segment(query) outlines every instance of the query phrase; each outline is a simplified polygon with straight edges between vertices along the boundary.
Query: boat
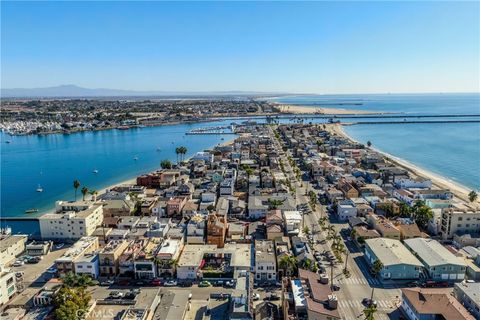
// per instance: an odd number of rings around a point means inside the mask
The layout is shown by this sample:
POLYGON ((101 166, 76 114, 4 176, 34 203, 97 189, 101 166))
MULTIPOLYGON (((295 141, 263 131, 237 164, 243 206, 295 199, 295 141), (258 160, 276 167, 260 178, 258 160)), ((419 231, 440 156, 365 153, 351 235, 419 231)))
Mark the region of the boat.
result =
POLYGON ((39 184, 36 190, 38 192, 43 192, 43 189, 40 184, 39 184))
POLYGON ((98 172, 97 168, 96 170, 95 168, 93 171, 94 174, 97 174, 98 172))
POLYGON ((25 210, 25 213, 29 214, 32 213, 36 213, 40 210, 33 208, 31 209, 25 210))
POLYGON ((135 161, 139 159, 138 156, 136 156, 132 159, 134 160, 135 160, 135 161))
POLYGON ((158 151, 161 151, 161 149, 159 148, 155 149, 158 151))
POLYGON ((5 143, 10 144, 11 142, 11 140, 6 140, 5 143))

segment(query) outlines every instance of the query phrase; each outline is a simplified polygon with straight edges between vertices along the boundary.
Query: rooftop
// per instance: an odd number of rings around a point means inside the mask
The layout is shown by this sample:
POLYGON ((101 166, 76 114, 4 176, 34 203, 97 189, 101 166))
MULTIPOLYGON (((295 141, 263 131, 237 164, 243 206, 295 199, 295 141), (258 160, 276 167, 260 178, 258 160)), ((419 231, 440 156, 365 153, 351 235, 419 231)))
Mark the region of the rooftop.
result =
POLYGON ((386 238, 375 238, 373 239, 368 239, 365 241, 367 246, 372 250, 375 255, 385 266, 401 264, 406 264, 418 266, 420 267, 423 266, 421 262, 398 240, 386 238))
POLYGON ((417 256, 425 262, 429 266, 438 266, 448 264, 460 265, 465 266, 464 262, 449 251, 442 245, 437 241, 432 239, 416 238, 408 239, 404 241, 405 245, 415 252, 417 256))

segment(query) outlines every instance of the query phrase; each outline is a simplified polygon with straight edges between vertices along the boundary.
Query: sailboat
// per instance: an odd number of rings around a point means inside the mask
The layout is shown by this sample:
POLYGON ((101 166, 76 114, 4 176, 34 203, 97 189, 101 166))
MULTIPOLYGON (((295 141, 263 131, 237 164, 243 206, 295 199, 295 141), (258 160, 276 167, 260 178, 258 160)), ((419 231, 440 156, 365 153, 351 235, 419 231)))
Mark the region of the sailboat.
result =
POLYGON ((134 156, 133 160, 137 161, 139 159, 138 156, 134 156))
POLYGON ((94 169, 93 172, 94 174, 98 174, 96 173, 100 172, 96 169, 94 169))
POLYGON ((39 183, 38 186, 36 190, 38 192, 43 192, 43 189, 39 183))

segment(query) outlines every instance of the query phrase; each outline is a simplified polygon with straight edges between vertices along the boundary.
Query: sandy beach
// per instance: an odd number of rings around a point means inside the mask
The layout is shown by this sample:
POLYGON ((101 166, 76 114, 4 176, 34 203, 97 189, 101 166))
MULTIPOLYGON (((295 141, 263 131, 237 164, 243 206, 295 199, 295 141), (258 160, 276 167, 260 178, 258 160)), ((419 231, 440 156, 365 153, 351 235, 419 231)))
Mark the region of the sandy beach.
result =
POLYGON ((276 104, 276 107, 280 109, 282 113, 299 114, 315 114, 350 115, 373 114, 385 114, 380 112, 367 111, 363 110, 359 110, 336 108, 314 107, 292 105, 276 104))
MULTIPOLYGON (((403 159, 399 158, 387 153, 372 147, 371 149, 383 155, 395 164, 411 172, 414 176, 418 176, 430 179, 435 187, 442 189, 449 189, 456 197, 469 203, 468 194, 471 190, 466 187, 451 180, 447 178, 419 167, 403 159)), ((327 129, 333 133, 343 136, 353 141, 357 141, 352 138, 346 134, 347 133, 343 130, 343 126, 338 124, 331 124, 327 125, 327 129)))

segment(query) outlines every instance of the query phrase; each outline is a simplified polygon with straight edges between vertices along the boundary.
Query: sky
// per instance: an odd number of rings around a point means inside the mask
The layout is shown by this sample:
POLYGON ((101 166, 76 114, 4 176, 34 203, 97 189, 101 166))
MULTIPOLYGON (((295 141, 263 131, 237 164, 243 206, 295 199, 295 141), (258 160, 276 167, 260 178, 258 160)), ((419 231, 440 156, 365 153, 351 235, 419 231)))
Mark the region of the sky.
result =
POLYGON ((32 88, 72 84, 89 88, 173 91, 225 91, 234 90, 303 93, 369 93, 480 92, 480 2, 392 2, 137 2, 1 2, 1 88, 32 88))

